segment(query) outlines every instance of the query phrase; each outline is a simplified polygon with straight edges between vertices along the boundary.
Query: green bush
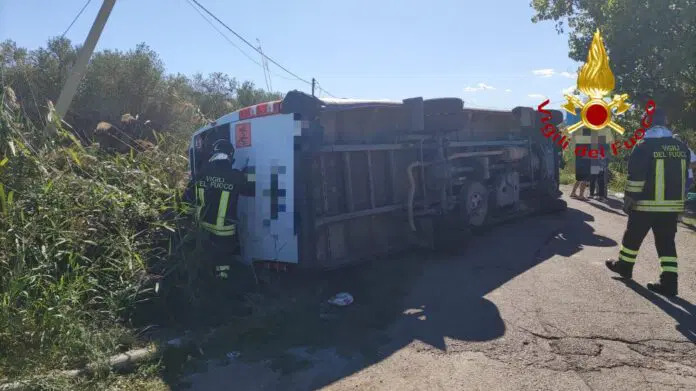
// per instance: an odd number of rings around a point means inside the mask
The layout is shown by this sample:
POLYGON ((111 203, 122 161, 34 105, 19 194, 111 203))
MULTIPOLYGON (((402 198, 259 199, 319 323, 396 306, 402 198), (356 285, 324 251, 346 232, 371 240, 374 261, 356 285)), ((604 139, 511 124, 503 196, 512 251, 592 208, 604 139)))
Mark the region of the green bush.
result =
POLYGON ((575 183, 575 156, 572 148, 563 152, 562 160, 563 158, 563 164, 561 169, 560 174, 559 180, 560 184, 566 185, 575 183))
POLYGON ((566 171, 567 170, 562 170, 560 174, 560 184, 567 185, 576 183, 575 182, 575 177, 574 173, 566 171))
POLYGON ((0 100, 0 255, 0 378, 24 375, 48 369, 72 368, 113 353, 121 345, 133 340, 127 328, 135 304, 151 296, 155 280, 153 271, 163 274, 175 263, 171 253, 171 235, 186 223, 186 213, 177 196, 186 172, 187 159, 179 153, 185 149, 185 140, 159 135, 157 148, 127 155, 111 155, 100 152, 98 146, 84 147, 60 127, 56 136, 46 137, 23 116, 10 90, 6 89, 0 100))
POLYGON ((627 179, 627 173, 623 172, 611 170, 612 176, 611 180, 610 180, 608 188, 614 191, 619 192, 623 192, 625 188, 627 179))

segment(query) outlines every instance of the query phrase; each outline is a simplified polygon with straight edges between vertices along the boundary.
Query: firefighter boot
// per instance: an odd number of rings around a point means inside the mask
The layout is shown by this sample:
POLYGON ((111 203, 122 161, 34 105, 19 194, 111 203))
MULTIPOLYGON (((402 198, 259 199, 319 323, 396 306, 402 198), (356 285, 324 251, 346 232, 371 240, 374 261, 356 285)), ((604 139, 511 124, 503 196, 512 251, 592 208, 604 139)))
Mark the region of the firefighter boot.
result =
POLYGON ((632 275, 633 263, 628 262, 621 260, 608 260, 604 263, 608 269, 619 274, 623 278, 627 279, 631 279, 632 275))
POLYGON ((662 272, 660 276, 659 282, 648 283, 647 288, 652 291, 666 296, 676 296, 678 293, 678 274, 673 272, 662 272))

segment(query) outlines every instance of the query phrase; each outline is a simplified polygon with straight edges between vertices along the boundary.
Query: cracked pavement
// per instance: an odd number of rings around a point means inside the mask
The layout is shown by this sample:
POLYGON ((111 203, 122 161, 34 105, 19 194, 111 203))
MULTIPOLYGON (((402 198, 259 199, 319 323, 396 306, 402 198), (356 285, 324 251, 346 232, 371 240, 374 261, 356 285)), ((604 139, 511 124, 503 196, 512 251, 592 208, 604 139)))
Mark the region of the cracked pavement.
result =
MULTIPOLYGON (((680 298, 670 300, 648 291, 644 285, 658 276, 659 267, 651 233, 641 247, 632 282, 616 279, 604 266, 604 260, 616 256, 626 220, 614 200, 613 209, 596 201, 567 200, 570 208, 561 214, 528 218, 495 227, 472 238, 471 243, 457 255, 424 259, 426 265, 403 302, 403 315, 385 329, 390 341, 380 348, 378 357, 345 356, 326 349, 304 354, 311 366, 285 375, 273 371, 264 363, 234 363, 193 377, 193 389, 226 389, 230 381, 244 389, 415 390, 696 390, 696 286, 696 233, 680 226, 677 237, 680 273, 680 298)), ((367 334, 371 330, 355 330, 367 334)))

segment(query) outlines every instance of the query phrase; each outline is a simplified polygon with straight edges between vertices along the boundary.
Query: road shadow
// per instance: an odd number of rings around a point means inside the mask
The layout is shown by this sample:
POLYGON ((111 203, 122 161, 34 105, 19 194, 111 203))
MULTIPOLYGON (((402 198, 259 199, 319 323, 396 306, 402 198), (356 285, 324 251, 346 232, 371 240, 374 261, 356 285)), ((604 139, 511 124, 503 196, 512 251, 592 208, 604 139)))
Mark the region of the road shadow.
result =
POLYGON ((688 218, 682 218, 680 221, 680 226, 681 226, 688 229, 692 231, 696 231, 696 218, 692 217, 688 218))
POLYGON ((587 247, 612 247, 618 244, 612 239, 595 233, 589 222, 594 221, 594 216, 573 208, 556 215, 531 217, 527 222, 511 222, 495 227, 480 236, 475 236, 469 239, 473 242, 462 255, 468 260, 450 259, 431 263, 410 295, 403 301, 407 311, 404 316, 391 331, 392 342, 390 352, 418 340, 445 352, 447 338, 465 342, 487 341, 501 337, 505 334, 505 326, 497 307, 484 296, 522 273, 557 255, 569 257, 587 247), (546 230, 533 227, 533 220, 545 221, 546 230), (523 231, 531 240, 512 240, 523 231))
POLYGON ((596 234, 593 227, 588 223, 595 220, 592 215, 576 209, 568 209, 565 213, 565 217, 567 222, 547 243, 540 251, 537 255, 544 260, 557 255, 568 257, 582 250, 585 246, 596 247, 613 247, 617 245, 617 242, 610 238, 605 236, 596 234))
MULTIPOLYGON (((586 202, 593 207, 601 210, 605 212, 614 214, 619 216, 626 217, 628 216, 623 212, 623 201, 618 199, 610 198, 605 201, 596 201, 592 202, 588 200, 586 202)), ((696 232, 696 218, 690 217, 686 217, 682 216, 680 220, 680 226, 691 230, 696 232)))
MULTIPOLYGON (((467 244, 454 255, 436 255, 430 252, 416 252, 398 259, 386 259, 355 267, 298 278, 280 292, 283 305, 282 315, 275 315, 258 327, 227 339, 229 347, 218 343, 205 349, 209 352, 218 349, 220 354, 230 350, 239 350, 244 358, 250 360, 287 360, 287 352, 300 346, 321 351, 330 349, 338 353, 332 363, 325 360, 312 362, 308 366, 278 365, 280 376, 293 374, 292 380, 310 379, 286 389, 315 389, 323 387, 379 362, 414 342, 428 345, 440 351, 446 351, 449 340, 472 343, 492 340, 502 337, 506 332, 505 324, 496 305, 485 296, 505 283, 556 255, 568 257, 588 246, 605 247, 617 245, 612 239, 596 234, 590 223, 594 217, 575 208, 557 214, 536 216, 503 224, 468 238, 467 244), (345 308, 326 307, 325 300, 341 290, 351 293, 356 301, 345 308)), ((230 374, 226 381, 233 382, 236 374, 230 374)))
POLYGON ((612 207, 610 203, 612 201, 609 201, 606 206, 601 203, 593 202, 588 202, 588 204, 595 208, 599 209, 605 212, 625 217, 627 216, 626 214, 622 212, 621 205, 617 207, 612 207))
POLYGON ((616 276, 611 277, 622 282, 629 288, 659 308, 678 322, 676 329, 686 337, 691 342, 696 343, 696 306, 684 299, 679 297, 670 298, 664 297, 653 292, 631 279, 624 279, 616 276))
POLYGON ((608 206, 613 209, 622 210, 623 206, 623 201, 618 199, 612 198, 607 198, 607 199, 604 203, 608 206))

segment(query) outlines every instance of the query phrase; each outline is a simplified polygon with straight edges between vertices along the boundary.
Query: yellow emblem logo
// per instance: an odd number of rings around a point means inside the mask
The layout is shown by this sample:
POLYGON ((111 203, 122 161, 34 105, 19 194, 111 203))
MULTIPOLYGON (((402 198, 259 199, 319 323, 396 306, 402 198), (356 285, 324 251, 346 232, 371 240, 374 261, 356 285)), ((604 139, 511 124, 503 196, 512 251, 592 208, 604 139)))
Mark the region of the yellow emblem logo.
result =
POLYGON ((615 88, 615 80, 609 64, 609 58, 606 52, 599 29, 594 34, 588 53, 587 60, 579 72, 577 83, 577 89, 589 98, 585 103, 575 96, 565 95, 567 102, 561 108, 576 116, 576 109, 581 109, 581 120, 567 128, 569 134, 584 126, 590 129, 599 130, 608 126, 621 135, 625 132, 624 128, 612 120, 613 116, 622 114, 630 108, 630 104, 626 102, 628 94, 615 95, 611 101, 607 102, 604 98, 615 88))

